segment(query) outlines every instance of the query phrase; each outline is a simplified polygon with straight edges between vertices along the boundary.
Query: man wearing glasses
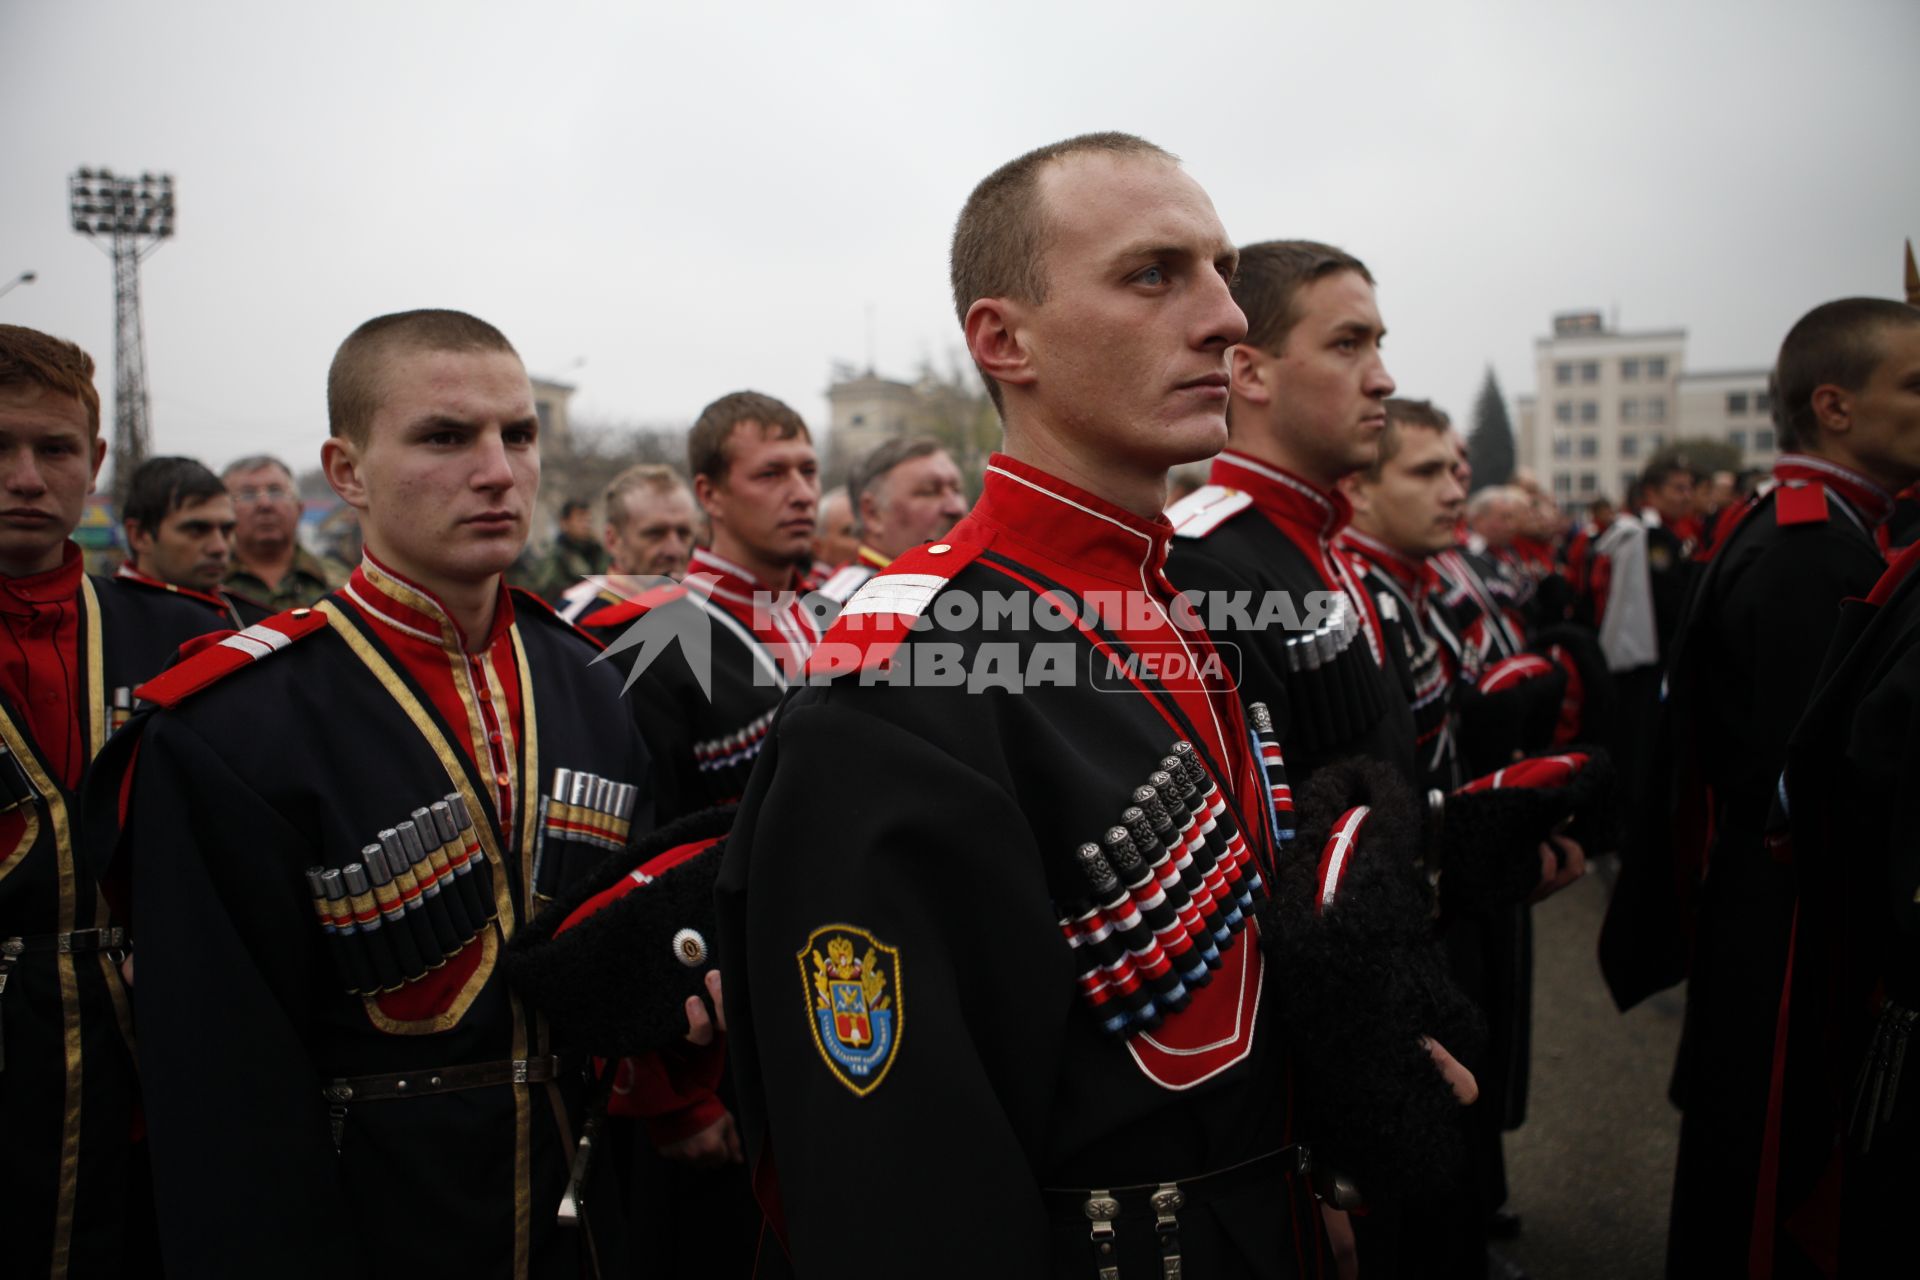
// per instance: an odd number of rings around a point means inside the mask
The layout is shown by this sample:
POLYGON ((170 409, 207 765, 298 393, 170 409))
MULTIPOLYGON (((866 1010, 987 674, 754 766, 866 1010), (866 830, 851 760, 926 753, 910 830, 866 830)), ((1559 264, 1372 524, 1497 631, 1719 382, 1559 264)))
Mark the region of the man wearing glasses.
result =
POLYGON ((237 520, 232 553, 233 564, 224 585, 230 590, 268 604, 275 612, 312 604, 345 582, 345 573, 300 546, 296 535, 302 507, 290 468, 272 455, 254 455, 232 462, 221 475, 235 504, 237 520))

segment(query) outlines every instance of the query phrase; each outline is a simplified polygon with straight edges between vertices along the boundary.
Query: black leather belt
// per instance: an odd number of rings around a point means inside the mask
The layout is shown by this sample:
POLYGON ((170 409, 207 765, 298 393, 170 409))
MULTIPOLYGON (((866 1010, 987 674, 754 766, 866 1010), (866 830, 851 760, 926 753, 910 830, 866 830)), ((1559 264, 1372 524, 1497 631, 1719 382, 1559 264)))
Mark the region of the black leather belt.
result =
POLYGON ((1212 1172, 1176 1181, 1091 1189, 1041 1188, 1051 1214, 1087 1219, 1098 1280, 1119 1280, 1116 1223, 1121 1220, 1151 1222, 1159 1246, 1162 1280, 1177 1280, 1183 1273, 1179 1239, 1179 1212, 1193 1205, 1203 1204, 1252 1184, 1312 1171, 1311 1150, 1304 1144, 1293 1144, 1212 1172))
POLYGON ((24 954, 40 952, 52 952, 60 954, 75 954, 95 951, 120 949, 127 945, 126 929, 120 927, 82 929, 63 933, 20 936, 0 940, 0 956, 11 958, 24 954))
POLYGON ((561 1054, 540 1057, 431 1068, 395 1074, 335 1078, 322 1087, 323 1098, 332 1103, 366 1102, 407 1098, 508 1084, 533 1084, 551 1081, 563 1075, 566 1066, 561 1054))

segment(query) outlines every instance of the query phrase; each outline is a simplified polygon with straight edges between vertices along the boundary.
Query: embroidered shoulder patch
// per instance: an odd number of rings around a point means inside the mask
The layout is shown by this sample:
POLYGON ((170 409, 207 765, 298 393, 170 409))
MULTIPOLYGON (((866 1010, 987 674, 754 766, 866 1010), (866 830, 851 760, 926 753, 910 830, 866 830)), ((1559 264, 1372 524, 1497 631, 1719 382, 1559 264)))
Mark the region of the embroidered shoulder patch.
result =
POLYGON ((865 1097, 880 1085, 897 1054, 903 1028, 903 998, 899 952, 862 928, 836 923, 815 929, 796 955, 814 1043, 834 1076, 857 1096, 865 1097))

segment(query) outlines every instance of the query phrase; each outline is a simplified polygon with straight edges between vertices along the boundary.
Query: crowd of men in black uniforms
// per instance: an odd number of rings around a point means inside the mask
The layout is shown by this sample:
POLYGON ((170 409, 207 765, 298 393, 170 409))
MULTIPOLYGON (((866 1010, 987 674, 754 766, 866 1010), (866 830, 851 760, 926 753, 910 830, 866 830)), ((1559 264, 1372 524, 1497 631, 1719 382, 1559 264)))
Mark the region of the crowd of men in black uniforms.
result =
POLYGON ((950 258, 956 315, 1006 430, 970 510, 953 460, 933 441, 895 440, 856 464, 844 498, 856 541, 823 565, 818 458, 800 415, 754 391, 717 399, 688 432, 688 475, 636 467, 608 485, 604 553, 550 605, 508 585, 539 491, 539 425, 522 362, 499 329, 458 311, 405 311, 360 325, 333 356, 322 467, 365 541, 350 575, 312 566, 272 541, 258 594, 322 588, 278 610, 226 587, 237 490, 253 508, 292 496, 284 465, 257 457, 224 481, 188 459, 157 459, 133 478, 125 512, 133 557, 114 579, 88 579, 70 537, 104 453, 90 359, 59 338, 0 325, 0 747, 0 1109, 6 1135, 0 1238, 12 1274, 1449 1276, 1515 1273, 1487 1244, 1512 1230, 1500 1138, 1525 1118, 1532 905, 1614 850, 1621 781, 1672 803, 1633 831, 1604 955, 1623 1004, 1691 972, 1673 1272, 1832 1274, 1890 1231, 1915 1152, 1904 1049, 1914 1014, 1915 860, 1901 852, 1912 716, 1910 553, 1883 576, 1893 493, 1920 479, 1920 311, 1857 299, 1817 308, 1788 337, 1776 376, 1786 455, 1768 492, 1722 523, 1709 559, 1609 526, 1568 557, 1468 518, 1465 444, 1438 408, 1393 396, 1373 275, 1357 256, 1311 240, 1235 245, 1176 158, 1129 134, 1091 134, 1038 149, 988 175, 961 211, 950 258), (1611 566, 1639 552, 1685 575, 1653 750, 1616 710, 1647 683, 1605 644, 1611 566), (1169 469, 1212 459, 1208 482, 1167 507, 1169 469))

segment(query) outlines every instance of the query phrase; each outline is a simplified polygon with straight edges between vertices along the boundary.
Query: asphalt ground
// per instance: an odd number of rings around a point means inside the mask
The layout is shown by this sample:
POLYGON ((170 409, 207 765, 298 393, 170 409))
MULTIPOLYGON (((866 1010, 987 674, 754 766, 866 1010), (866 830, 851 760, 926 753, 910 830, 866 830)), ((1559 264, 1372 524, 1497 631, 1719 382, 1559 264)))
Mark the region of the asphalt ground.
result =
POLYGON ((1531 1086, 1526 1124, 1505 1137, 1511 1209, 1522 1216, 1521 1236, 1494 1246, 1538 1280, 1658 1280, 1663 1274, 1665 1235, 1680 1117, 1665 1097, 1681 1024, 1682 998, 1679 988, 1644 1003, 1625 1016, 1616 1011, 1599 972, 1595 946, 1611 887, 1610 865, 1534 908, 1536 952, 1531 1086))

